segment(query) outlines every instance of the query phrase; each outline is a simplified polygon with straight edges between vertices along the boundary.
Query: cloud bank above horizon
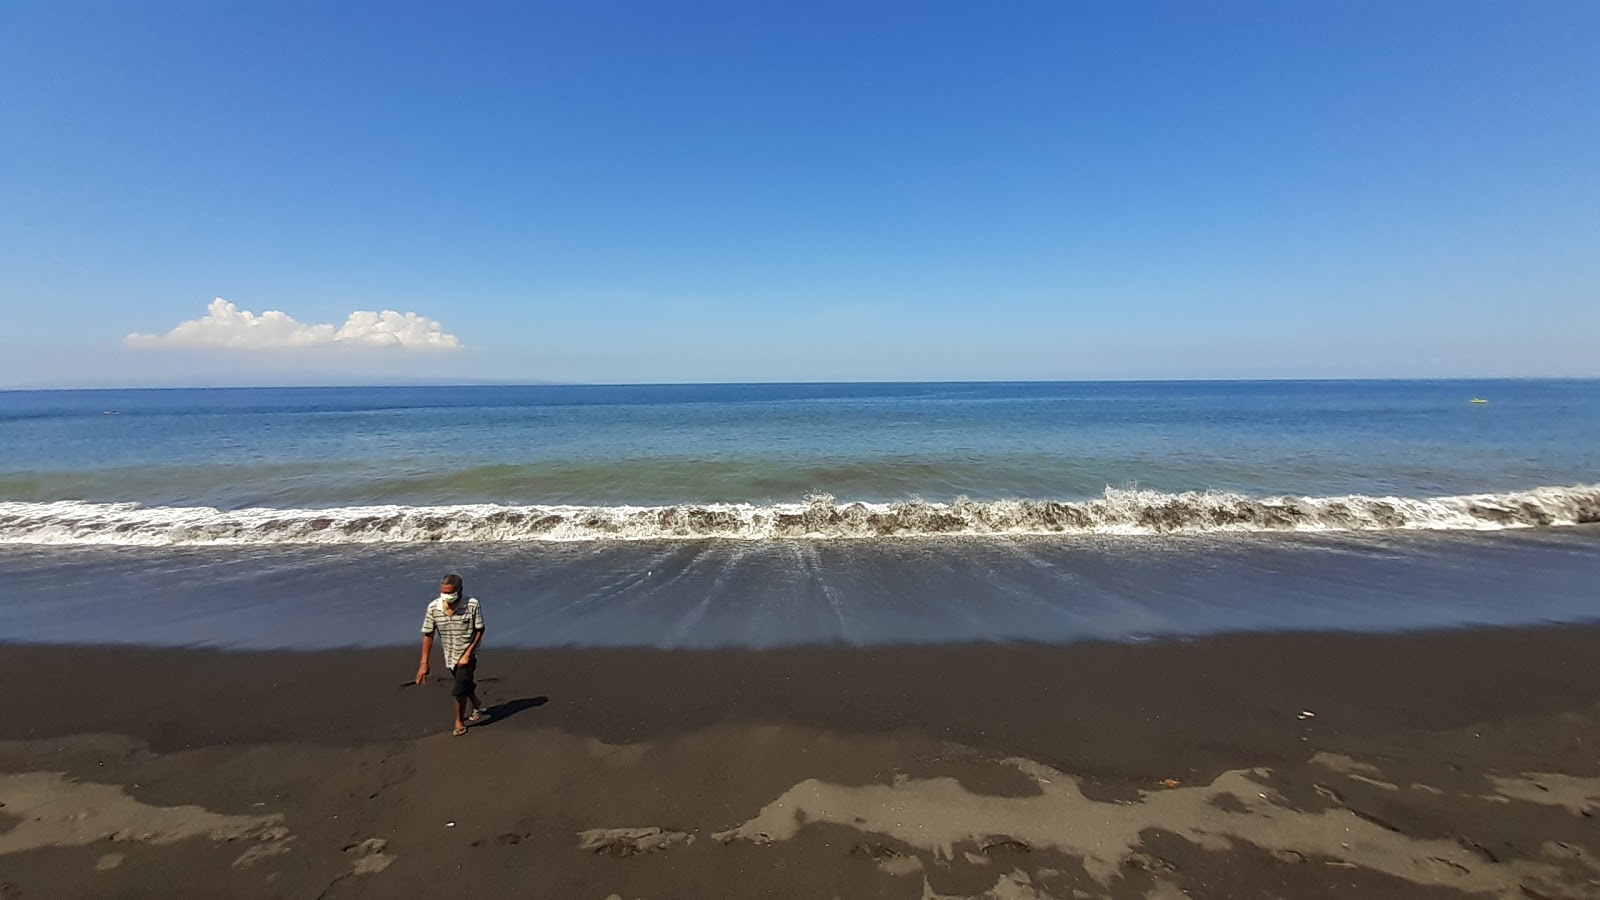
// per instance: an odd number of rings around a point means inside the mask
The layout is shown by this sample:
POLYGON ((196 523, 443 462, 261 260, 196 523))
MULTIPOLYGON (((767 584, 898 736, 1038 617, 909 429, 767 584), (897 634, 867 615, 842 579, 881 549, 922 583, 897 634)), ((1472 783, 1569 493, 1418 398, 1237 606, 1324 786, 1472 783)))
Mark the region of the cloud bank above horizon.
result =
POLYGON ((219 297, 210 302, 203 317, 182 322, 164 334, 132 333, 123 340, 127 347, 144 350, 197 349, 256 351, 296 350, 321 347, 345 349, 392 349, 408 351, 459 351, 464 347, 457 337, 444 331, 442 323, 411 312, 357 310, 351 313, 343 325, 302 323, 280 310, 269 310, 257 314, 219 297))

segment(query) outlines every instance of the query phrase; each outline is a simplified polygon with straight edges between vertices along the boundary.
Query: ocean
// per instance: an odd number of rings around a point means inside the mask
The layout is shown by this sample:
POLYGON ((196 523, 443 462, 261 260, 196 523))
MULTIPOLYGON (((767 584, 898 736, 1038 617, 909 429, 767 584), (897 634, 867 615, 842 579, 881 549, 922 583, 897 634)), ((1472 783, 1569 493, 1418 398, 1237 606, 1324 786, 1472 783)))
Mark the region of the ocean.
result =
POLYGON ((1430 381, 433 387, 5 392, 0 405, 0 640, 308 649, 409 643, 440 573, 460 569, 492 620, 493 641, 522 646, 638 645, 684 647, 1177 637, 1233 630, 1311 629, 1386 630, 1589 620, 1600 609, 1600 381, 1430 381))

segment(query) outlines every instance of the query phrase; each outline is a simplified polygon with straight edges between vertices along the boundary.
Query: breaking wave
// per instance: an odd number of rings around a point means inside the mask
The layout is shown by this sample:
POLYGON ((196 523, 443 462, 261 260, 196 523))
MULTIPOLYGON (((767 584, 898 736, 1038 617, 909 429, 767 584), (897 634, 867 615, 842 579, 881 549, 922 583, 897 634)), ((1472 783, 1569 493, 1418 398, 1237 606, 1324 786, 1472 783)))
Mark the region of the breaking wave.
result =
POLYGON ((1326 532, 1402 530, 1488 530, 1600 523, 1600 484, 1493 494, 1416 498, 1363 496, 1257 498, 1231 493, 1166 493, 1148 490, 1107 488, 1102 498, 1084 501, 1023 500, 873 503, 842 503, 822 494, 800 503, 679 505, 658 507, 602 506, 366 506, 323 509, 244 509, 228 511, 202 507, 145 507, 134 503, 44 502, 0 502, 0 544, 173 546, 440 542, 597 541, 689 538, 768 539, 835 539, 889 536, 1099 534, 1199 534, 1223 532, 1326 532))

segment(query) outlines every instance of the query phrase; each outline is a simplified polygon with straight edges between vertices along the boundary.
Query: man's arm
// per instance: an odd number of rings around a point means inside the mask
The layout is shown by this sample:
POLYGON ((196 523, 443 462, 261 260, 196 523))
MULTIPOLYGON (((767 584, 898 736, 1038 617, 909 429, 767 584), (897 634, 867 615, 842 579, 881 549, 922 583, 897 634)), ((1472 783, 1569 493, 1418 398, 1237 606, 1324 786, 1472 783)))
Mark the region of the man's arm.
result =
POLYGON ((414 683, 422 684, 429 673, 429 663, 433 642, 433 635, 429 633, 422 636, 421 647, 421 659, 414 683))
POLYGON ((481 627, 475 630, 475 631, 471 642, 458 661, 458 665, 466 665, 471 661, 486 631, 481 627))
POLYGON ((472 608, 474 634, 471 642, 458 661, 457 665, 466 665, 471 661, 484 635, 485 629, 481 606, 474 601, 472 608))

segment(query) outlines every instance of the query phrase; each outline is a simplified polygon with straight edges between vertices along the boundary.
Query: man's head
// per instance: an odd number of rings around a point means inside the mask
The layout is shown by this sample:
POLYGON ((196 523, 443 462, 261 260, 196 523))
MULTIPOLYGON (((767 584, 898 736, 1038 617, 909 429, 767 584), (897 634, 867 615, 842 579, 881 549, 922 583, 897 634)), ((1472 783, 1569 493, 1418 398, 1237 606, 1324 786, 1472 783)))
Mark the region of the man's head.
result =
POLYGON ((462 592, 463 581, 460 575, 451 572, 441 579, 440 594, 452 603, 459 598, 462 592))

